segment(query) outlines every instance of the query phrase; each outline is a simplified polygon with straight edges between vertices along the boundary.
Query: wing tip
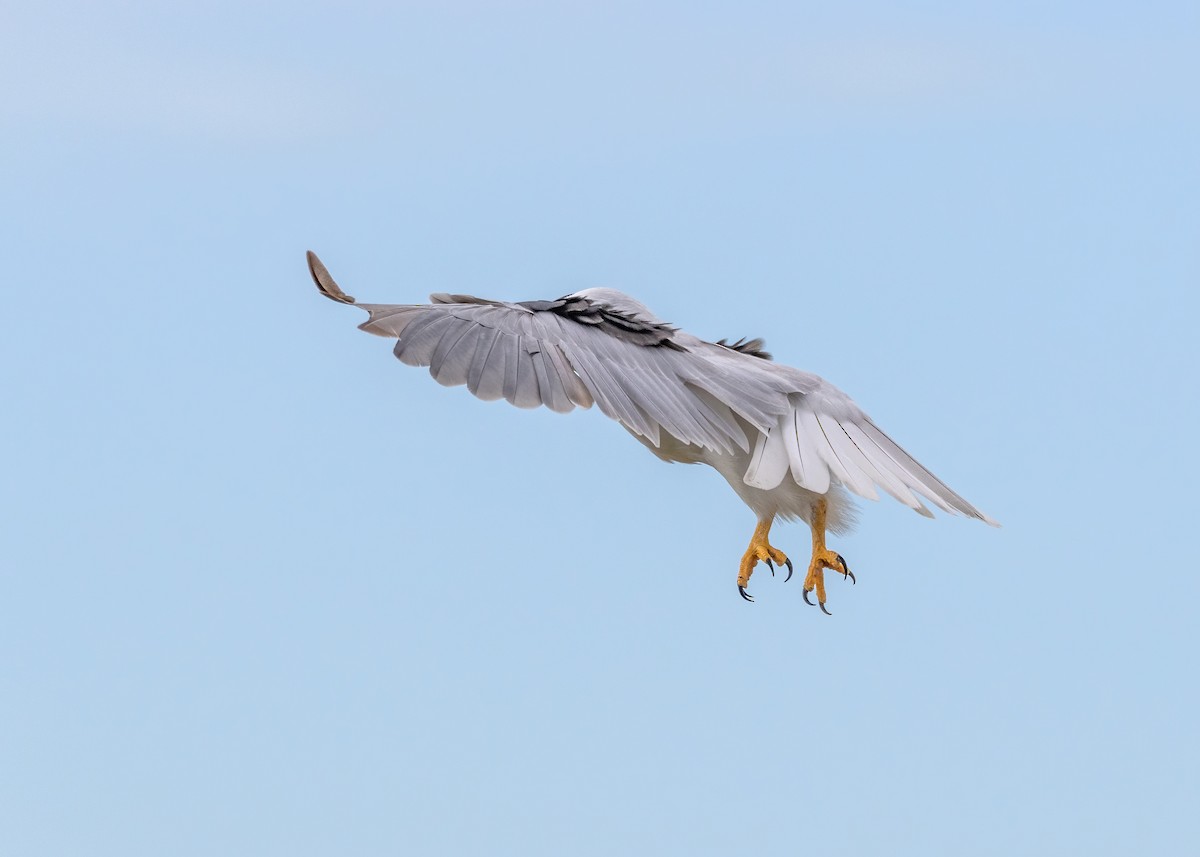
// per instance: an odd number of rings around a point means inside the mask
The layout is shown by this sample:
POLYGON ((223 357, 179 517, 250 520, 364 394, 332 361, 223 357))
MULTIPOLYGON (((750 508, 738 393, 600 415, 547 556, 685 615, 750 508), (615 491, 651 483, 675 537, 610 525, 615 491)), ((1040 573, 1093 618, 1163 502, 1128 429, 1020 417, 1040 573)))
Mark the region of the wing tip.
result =
POLYGON ((338 285, 320 259, 313 251, 309 250, 306 254, 309 270, 314 282, 322 294, 334 301, 345 304, 355 305, 355 299, 344 292, 338 285))

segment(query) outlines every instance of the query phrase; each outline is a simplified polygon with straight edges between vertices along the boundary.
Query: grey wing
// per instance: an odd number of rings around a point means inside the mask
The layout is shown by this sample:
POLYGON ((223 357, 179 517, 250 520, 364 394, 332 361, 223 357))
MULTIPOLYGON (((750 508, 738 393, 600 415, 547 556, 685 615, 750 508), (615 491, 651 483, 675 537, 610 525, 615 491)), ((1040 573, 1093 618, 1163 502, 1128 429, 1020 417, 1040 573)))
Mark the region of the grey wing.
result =
MULTIPOLYGON (((471 393, 484 400, 504 399, 521 408, 544 406, 561 413, 596 403, 602 412, 658 447, 663 431, 684 442, 720 452, 749 451, 750 442, 737 417, 766 432, 789 411, 785 382, 746 359, 729 358, 725 349, 680 346, 666 325, 644 322, 582 297, 518 304, 457 295, 434 295, 429 305, 358 304, 341 290, 318 259, 311 252, 308 259, 314 280, 327 297, 365 309, 371 316, 360 328, 373 334, 398 339, 393 353, 407 365, 428 366, 431 374, 443 386, 466 385, 471 393)), ((681 340, 703 347, 699 340, 680 336, 681 340)))
POLYGON ((847 395, 821 378, 784 367, 779 370, 794 377, 789 410, 766 432, 758 437, 744 479, 747 484, 766 490, 777 487, 788 474, 803 488, 824 495, 835 482, 868 499, 877 500, 876 485, 905 505, 926 516, 933 517, 918 497, 924 497, 948 514, 961 514, 998 527, 996 522, 960 496, 887 435, 847 395))

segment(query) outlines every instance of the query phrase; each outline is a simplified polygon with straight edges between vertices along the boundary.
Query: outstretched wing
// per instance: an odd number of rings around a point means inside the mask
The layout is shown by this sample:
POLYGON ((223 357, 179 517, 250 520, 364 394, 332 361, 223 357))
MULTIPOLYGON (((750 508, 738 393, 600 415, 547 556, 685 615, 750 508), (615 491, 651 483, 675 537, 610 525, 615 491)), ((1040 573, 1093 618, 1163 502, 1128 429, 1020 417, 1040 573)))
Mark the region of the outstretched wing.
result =
POLYGON ((521 408, 544 406, 561 413, 596 403, 601 411, 658 447, 663 431, 680 440, 719 452, 749 451, 750 443, 736 416, 765 433, 789 412, 785 382, 735 352, 705 344, 674 329, 613 304, 579 294, 552 301, 508 303, 461 295, 434 294, 429 305, 360 304, 341 290, 318 258, 309 252, 310 272, 321 291, 331 299, 360 307, 371 315, 361 330, 398 340, 393 353, 407 365, 428 366, 431 374, 443 386, 466 385, 471 393, 484 400, 504 399, 521 408))
POLYGON ((946 485, 878 427, 847 395, 815 376, 781 367, 785 371, 796 376, 805 391, 789 394, 790 408, 772 428, 757 439, 744 480, 747 484, 766 490, 776 488, 788 474, 803 488, 824 495, 833 483, 839 483, 866 499, 877 500, 876 485, 908 507, 928 517, 933 516, 917 496, 924 497, 945 512, 978 519, 993 526, 999 525, 946 485))
POLYGON ((750 453, 744 483, 767 491, 777 488, 788 475, 801 487, 821 495, 837 483, 868 499, 877 500, 876 485, 922 515, 931 516, 918 494, 946 512, 997 524, 948 487, 882 431, 846 394, 817 376, 770 362, 759 340, 729 344, 704 342, 653 319, 643 307, 620 293, 591 290, 555 300, 508 303, 461 295, 434 294, 429 305, 360 304, 341 290, 319 259, 308 253, 313 280, 328 298, 365 309, 371 317, 360 328, 373 334, 398 339, 393 353, 405 364, 426 367, 443 386, 464 385, 482 400, 504 399, 521 408, 544 406, 561 413, 596 403, 602 412, 658 448, 664 432, 681 442, 724 454, 750 453))

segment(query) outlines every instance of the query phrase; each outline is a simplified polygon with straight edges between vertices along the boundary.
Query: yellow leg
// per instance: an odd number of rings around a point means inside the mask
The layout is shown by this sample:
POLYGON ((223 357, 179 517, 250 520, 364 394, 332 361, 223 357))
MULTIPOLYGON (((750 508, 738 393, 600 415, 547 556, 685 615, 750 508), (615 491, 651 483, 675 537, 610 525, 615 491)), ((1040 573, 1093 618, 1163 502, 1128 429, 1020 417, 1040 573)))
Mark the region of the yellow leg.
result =
POLYGON ((818 603, 822 611, 831 616, 825 606, 826 596, 824 581, 824 569, 828 568, 842 574, 851 581, 857 582, 841 555, 827 549, 825 543, 827 504, 823 497, 814 503, 811 523, 813 548, 811 562, 804 582, 803 593, 804 601, 814 607, 808 599, 808 592, 816 591, 818 603))
POLYGON ((788 567, 788 580, 792 575, 792 564, 787 555, 768 544, 768 536, 773 520, 772 516, 758 522, 749 546, 741 559, 737 581, 740 595, 749 602, 754 599, 747 594, 745 588, 748 584, 756 564, 760 561, 766 561, 774 576, 774 562, 788 567))

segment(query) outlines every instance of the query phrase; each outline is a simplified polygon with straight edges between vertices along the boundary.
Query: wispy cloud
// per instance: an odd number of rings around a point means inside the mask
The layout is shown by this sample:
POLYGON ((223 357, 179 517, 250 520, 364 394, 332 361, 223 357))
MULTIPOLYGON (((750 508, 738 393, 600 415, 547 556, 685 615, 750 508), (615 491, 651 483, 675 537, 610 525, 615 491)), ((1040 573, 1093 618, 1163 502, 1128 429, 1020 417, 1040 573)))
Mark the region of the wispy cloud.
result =
POLYGON ((341 86, 326 71, 292 67, 267 58, 257 61, 215 55, 194 49, 172 51, 171 46, 130 42, 114 32, 30 29, 7 33, 0 50, 0 126, 15 128, 45 126, 67 130, 103 133, 177 135, 209 141, 269 142, 275 140, 328 135, 350 120, 358 102, 351 87, 341 86))
POLYGON ((598 134, 630 139, 785 123, 952 121, 969 117, 1103 119, 1196 113, 1192 82, 1200 69, 1191 41, 1173 33, 1026 32, 1010 28, 867 31, 845 28, 768 27, 749 18, 728 24, 696 18, 651 18, 636 24, 605 11, 534 10, 521 17, 482 7, 397 13, 372 28, 369 18, 333 19, 344 31, 328 41, 311 22, 256 44, 244 38, 235 51, 213 38, 224 21, 211 17, 206 34, 191 34, 175 20, 165 33, 148 26, 132 33, 111 21, 39 14, 0 26, 0 124, 9 128, 48 126, 103 133, 142 133, 250 143, 381 132, 438 146, 476 139, 481 132, 495 139, 596 139, 598 134), (287 49, 305 39, 323 46, 310 56, 287 49))

